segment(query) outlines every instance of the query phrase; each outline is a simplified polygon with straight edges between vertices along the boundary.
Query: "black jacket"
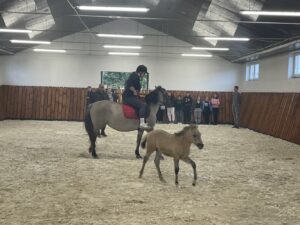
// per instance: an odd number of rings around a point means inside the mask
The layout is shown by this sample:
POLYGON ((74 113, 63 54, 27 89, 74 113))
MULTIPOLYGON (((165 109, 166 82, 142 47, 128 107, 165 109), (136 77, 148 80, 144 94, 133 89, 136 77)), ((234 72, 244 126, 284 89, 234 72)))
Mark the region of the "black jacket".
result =
POLYGON ((183 105, 185 109, 191 109, 193 104, 193 100, 191 96, 185 96, 183 99, 183 105))
POLYGON ((134 93, 128 88, 133 87, 134 87, 137 92, 140 92, 141 88, 140 78, 137 74, 136 72, 133 72, 129 77, 125 84, 125 89, 123 93, 123 98, 134 97, 134 93))
POLYGON ((105 100, 109 100, 108 94, 104 91, 103 92, 97 91, 93 93, 93 102, 95 102, 105 100))
POLYGON ((169 96, 167 97, 166 106, 167 108, 171 108, 174 107, 174 103, 175 101, 174 96, 169 96))
POLYGON ((183 106, 182 101, 182 99, 176 99, 174 103, 175 109, 176 110, 182 110, 183 106))

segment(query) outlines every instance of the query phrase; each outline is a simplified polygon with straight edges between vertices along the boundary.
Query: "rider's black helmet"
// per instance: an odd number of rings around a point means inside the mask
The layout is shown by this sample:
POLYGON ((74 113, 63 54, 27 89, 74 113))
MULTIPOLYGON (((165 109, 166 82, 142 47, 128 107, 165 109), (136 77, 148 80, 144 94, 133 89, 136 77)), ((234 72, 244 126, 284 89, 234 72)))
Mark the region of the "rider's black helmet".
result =
POLYGON ((144 73, 146 74, 147 72, 147 67, 143 65, 139 65, 136 70, 137 73, 141 73, 139 72, 144 73))

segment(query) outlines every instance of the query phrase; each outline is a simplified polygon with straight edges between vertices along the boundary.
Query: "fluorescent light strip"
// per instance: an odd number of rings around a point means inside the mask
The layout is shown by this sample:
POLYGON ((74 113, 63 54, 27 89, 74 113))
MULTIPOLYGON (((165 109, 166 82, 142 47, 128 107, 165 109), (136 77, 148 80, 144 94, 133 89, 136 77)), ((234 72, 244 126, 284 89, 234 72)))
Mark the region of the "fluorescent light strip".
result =
POLYGON ((52 43, 48 41, 39 41, 25 40, 10 40, 11 43, 30 44, 46 44, 48 45, 52 43))
POLYGON ((145 37, 141 35, 130 35, 114 34, 97 34, 98 37, 111 38, 123 38, 138 39, 142 39, 145 37))
POLYGON ((107 54, 112 55, 123 55, 134 56, 138 56, 141 54, 137 53, 123 52, 110 52, 107 54))
POLYGON ((122 49, 140 49, 143 47, 139 46, 132 46, 118 45, 105 45, 102 47, 107 48, 122 49))
POLYGON ((12 29, 0 28, 0 33, 32 33, 32 32, 31 30, 17 29, 12 29))
POLYGON ((148 12, 149 10, 149 8, 130 7, 114 7, 96 6, 77 6, 78 9, 85 11, 105 11, 126 12, 139 12, 143 13, 144 12, 148 12))
POLYGON ((216 48, 202 47, 192 47, 192 50, 202 50, 217 51, 229 51, 229 48, 216 48))
POLYGON ((204 37, 205 40, 211 40, 226 41, 248 41, 251 39, 249 38, 243 38, 227 37, 204 37))
POLYGON ((52 49, 33 49, 33 51, 38 52, 42 52, 57 53, 66 53, 66 50, 62 50, 52 49))
POLYGON ((296 12, 280 11, 240 11, 241 14, 246 15, 252 15, 269 16, 285 16, 296 17, 300 17, 300 12, 296 12))
POLYGON ((181 54, 181 56, 186 57, 212 57, 212 55, 208 54, 181 54))

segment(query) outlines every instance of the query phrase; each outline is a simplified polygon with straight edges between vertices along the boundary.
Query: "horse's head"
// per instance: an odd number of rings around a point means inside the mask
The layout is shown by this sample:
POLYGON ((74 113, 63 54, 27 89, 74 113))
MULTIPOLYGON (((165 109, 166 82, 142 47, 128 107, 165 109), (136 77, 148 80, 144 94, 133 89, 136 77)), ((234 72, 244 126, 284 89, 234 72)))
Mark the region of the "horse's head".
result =
POLYGON ((193 143, 200 149, 202 149, 204 146, 201 136, 201 134, 199 130, 198 131, 198 126, 194 125, 190 125, 191 129, 192 139, 193 137, 193 143))
POLYGON ((165 104, 167 96, 167 93, 165 89, 160 86, 159 86, 155 88, 156 89, 152 91, 147 95, 145 96, 145 100, 148 105, 151 104, 157 104, 161 105, 165 104))
POLYGON ((200 131, 198 130, 198 126, 194 125, 191 125, 184 127, 182 130, 174 134, 177 136, 184 136, 189 142, 194 144, 200 149, 202 149, 204 146, 204 144, 203 144, 200 131))

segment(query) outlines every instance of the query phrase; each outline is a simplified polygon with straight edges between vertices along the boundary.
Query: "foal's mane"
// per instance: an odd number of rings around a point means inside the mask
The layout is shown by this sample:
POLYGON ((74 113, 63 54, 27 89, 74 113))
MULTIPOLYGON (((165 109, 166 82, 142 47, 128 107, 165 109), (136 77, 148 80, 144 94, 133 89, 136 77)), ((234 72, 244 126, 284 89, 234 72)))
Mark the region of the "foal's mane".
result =
POLYGON ((195 125, 191 125, 184 127, 181 131, 174 133, 176 136, 184 136, 185 135, 187 131, 192 130, 197 128, 197 126, 195 125))
POLYGON ((159 100, 159 92, 163 92, 165 90, 160 86, 159 86, 155 88, 156 89, 150 92, 150 93, 145 96, 145 102, 148 104, 157 104, 159 100))

